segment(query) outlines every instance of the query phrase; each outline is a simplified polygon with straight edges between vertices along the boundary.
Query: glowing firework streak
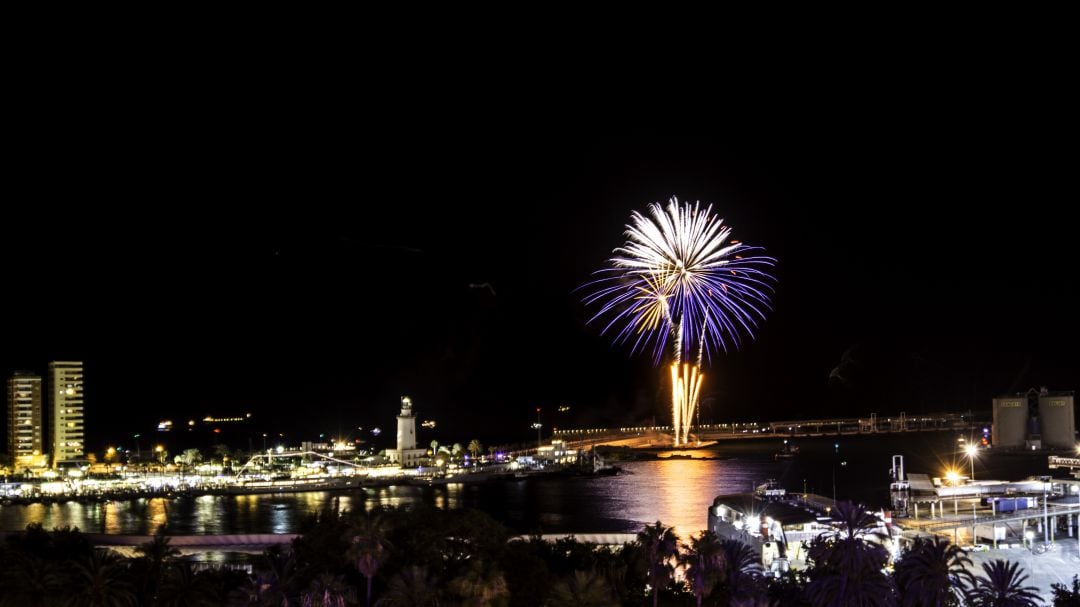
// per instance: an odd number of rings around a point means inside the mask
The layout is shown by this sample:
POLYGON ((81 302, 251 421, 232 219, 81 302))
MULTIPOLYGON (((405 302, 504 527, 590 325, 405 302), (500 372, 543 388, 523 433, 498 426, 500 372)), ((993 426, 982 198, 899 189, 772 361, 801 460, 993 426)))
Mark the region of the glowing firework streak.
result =
POLYGON ((699 401, 700 391, 704 378, 704 374, 700 373, 697 365, 681 364, 674 362, 670 368, 672 384, 673 426, 676 445, 683 443, 687 442, 693 414, 699 401))
POLYGON ((685 204, 672 197, 666 210, 658 204, 649 204, 649 216, 634 212, 626 232, 628 240, 610 260, 611 267, 600 271, 601 278, 588 284, 596 289, 584 302, 601 306, 591 322, 603 317, 611 317, 602 331, 616 330, 616 342, 632 344, 632 352, 652 349, 655 364, 661 362, 670 341, 674 360, 671 368, 674 444, 686 444, 703 381, 702 365, 708 363, 714 353, 738 347, 744 335, 752 338, 758 322, 765 318, 774 279, 766 270, 776 264, 773 258, 753 254, 760 250, 731 239, 732 230, 709 207, 685 204))

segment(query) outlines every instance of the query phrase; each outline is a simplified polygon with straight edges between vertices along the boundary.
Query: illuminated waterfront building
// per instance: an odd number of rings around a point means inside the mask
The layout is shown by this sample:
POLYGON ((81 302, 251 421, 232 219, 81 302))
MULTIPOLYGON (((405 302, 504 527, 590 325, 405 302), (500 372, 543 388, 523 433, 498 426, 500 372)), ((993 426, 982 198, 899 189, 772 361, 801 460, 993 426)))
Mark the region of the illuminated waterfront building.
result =
POLYGON ((9 378, 7 384, 7 453, 14 459, 29 456, 41 455, 43 438, 42 411, 41 377, 33 373, 18 371, 9 378))
POLYGON ((49 363, 49 386, 50 394, 52 455, 54 466, 65 461, 84 458, 84 386, 83 363, 70 361, 55 361, 49 363))

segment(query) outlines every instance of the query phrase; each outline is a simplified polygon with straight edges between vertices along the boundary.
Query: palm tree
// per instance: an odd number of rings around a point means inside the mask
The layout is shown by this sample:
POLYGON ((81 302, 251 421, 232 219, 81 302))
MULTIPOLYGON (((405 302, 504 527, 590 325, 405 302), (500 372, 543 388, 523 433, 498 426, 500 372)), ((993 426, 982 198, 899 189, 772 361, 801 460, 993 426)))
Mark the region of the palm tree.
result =
POLYGON ((1051 585, 1053 591, 1054 601, 1054 607, 1073 607, 1080 606, 1080 575, 1073 575, 1071 588, 1063 584, 1055 583, 1051 585))
POLYGON ((658 520, 654 526, 646 525, 642 532, 638 533, 637 540, 644 550, 647 568, 647 578, 653 593, 653 607, 657 607, 660 589, 670 581, 673 573, 672 561, 678 554, 678 538, 671 527, 666 527, 658 520))
POLYGON ((290 607, 289 599, 280 582, 272 573, 265 571, 257 571, 244 584, 237 588, 230 594, 231 600, 230 604, 239 605, 265 607, 290 607))
POLYGON ((88 539, 75 527, 62 526, 54 529, 49 534, 49 541, 54 555, 61 555, 70 559, 87 559, 93 554, 94 548, 88 539))
POLYGON ((461 600, 462 607, 501 607, 508 604, 509 592, 507 584, 502 572, 477 560, 472 562, 465 572, 452 580, 448 585, 448 589, 461 600))
POLYGON ((256 605, 260 607, 290 607, 290 598, 296 595, 294 587, 297 576, 297 562, 294 551, 283 551, 280 545, 268 548, 264 553, 262 562, 253 576, 233 593, 236 602, 245 605, 256 605))
POLYGON ((344 607, 355 602, 355 591, 345 583, 342 577, 324 573, 314 580, 308 590, 301 596, 301 607, 344 607))
POLYGON ((174 557, 180 555, 179 551, 170 545, 170 538, 164 535, 164 527, 159 527, 152 540, 137 547, 136 549, 145 565, 144 576, 141 585, 144 599, 149 603, 156 597, 161 583, 165 564, 174 557))
POLYGON ((216 444, 213 448, 214 453, 212 460, 221 461, 223 464, 229 456, 229 449, 227 445, 221 444, 216 444))
POLYGON ((762 583, 762 569, 760 553, 748 545, 739 541, 727 539, 718 542, 719 552, 716 557, 717 565, 717 589, 722 598, 721 602, 729 602, 733 604, 756 604, 765 598, 765 589, 762 583))
POLYGON ((137 598, 134 587, 131 582, 123 559, 113 552, 106 550, 95 550, 85 562, 75 562, 69 570, 70 582, 70 590, 65 604, 69 607, 125 607, 137 605, 137 598))
POLYGON ((570 576, 560 579, 553 587, 544 605, 548 607, 615 607, 619 605, 618 599, 604 576, 595 570, 585 571, 576 571, 570 576))
POLYGON ((192 468, 203 461, 203 457, 199 449, 195 448, 184 449, 184 451, 179 457, 181 462, 190 473, 192 468))
POLYGON ((771 607, 809 607, 810 604, 806 595, 806 582, 804 576, 788 574, 777 579, 769 580, 768 585, 768 602, 771 607))
POLYGON ((962 583, 970 581, 970 575, 964 567, 971 565, 971 560, 966 557, 966 552, 943 538, 935 536, 929 539, 917 538, 910 548, 896 565, 894 577, 903 607, 942 607, 956 604, 958 599, 953 590, 962 587, 962 583))
POLYGON ((391 579, 387 588, 375 605, 379 607, 439 607, 439 594, 437 580, 429 574, 426 568, 412 566, 405 569, 391 579))
POLYGON ((711 594, 716 582, 720 544, 718 537, 711 531, 704 531, 697 537, 692 537, 690 545, 684 545, 685 554, 681 561, 686 568, 686 577, 691 590, 694 594, 697 606, 701 607, 703 599, 711 594))
POLYGON ((813 605, 829 605, 833 607, 844 607, 848 605, 858 605, 862 607, 890 606, 895 603, 895 596, 889 579, 882 571, 888 559, 888 553, 880 543, 868 541, 868 538, 881 537, 881 533, 877 531, 878 521, 873 515, 849 502, 836 503, 832 513, 836 530, 819 536, 810 546, 808 554, 814 565, 811 582, 807 588, 807 595, 813 605))
POLYGON ((348 555, 355 563, 356 568, 367 579, 366 598, 366 606, 371 607, 372 584, 374 576, 387 557, 390 545, 387 539, 387 531, 385 522, 381 515, 377 514, 370 515, 364 514, 355 519, 350 529, 351 545, 348 550, 348 555))
POLYGON ((162 564, 169 559, 180 554, 179 550, 170 545, 170 538, 164 534, 164 530, 160 528, 150 541, 140 545, 136 548, 136 552, 153 562, 158 564, 162 564))
POLYGON ((177 562, 169 565, 166 572, 157 598, 154 603, 155 607, 213 607, 221 604, 214 585, 206 574, 196 573, 189 562, 177 562))
POLYGON ((467 449, 470 453, 473 460, 477 458, 479 453, 483 452, 483 447, 481 443, 477 439, 473 439, 468 443, 467 449))
POLYGON ((263 565, 245 585, 238 589, 238 593, 243 603, 259 605, 263 607, 290 607, 289 597, 295 595, 294 585, 297 575, 297 563, 294 551, 283 551, 280 546, 272 546, 263 553, 263 565))
POLYGON ((1028 577, 1019 570, 1019 564, 997 559, 990 563, 985 563, 981 566, 986 576, 974 577, 974 583, 966 594, 969 604, 973 607, 1037 607, 1041 601, 1035 587, 1022 585, 1028 577))
POLYGON ((61 588, 61 579, 52 562, 40 559, 24 553, 13 552, 6 561, 5 568, 0 579, 0 607, 43 607, 54 604, 55 595, 61 588))

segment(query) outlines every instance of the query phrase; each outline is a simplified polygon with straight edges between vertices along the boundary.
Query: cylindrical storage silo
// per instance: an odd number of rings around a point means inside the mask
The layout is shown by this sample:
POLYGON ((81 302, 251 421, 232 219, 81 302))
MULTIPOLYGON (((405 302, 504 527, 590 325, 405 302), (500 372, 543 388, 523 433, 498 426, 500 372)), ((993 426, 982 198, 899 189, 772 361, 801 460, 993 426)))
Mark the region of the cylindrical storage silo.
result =
POLYGON ((1026 428, 1028 417, 1028 406, 1026 396, 1019 395, 1010 397, 1000 397, 993 399, 993 412, 992 441, 994 447, 1023 447, 1027 432, 1026 428))
POLYGON ((1039 396, 1038 408, 1041 428, 1042 443, 1044 447, 1062 449, 1072 449, 1076 443, 1075 428, 1074 398, 1072 394, 1063 394, 1057 395, 1047 394, 1039 396))

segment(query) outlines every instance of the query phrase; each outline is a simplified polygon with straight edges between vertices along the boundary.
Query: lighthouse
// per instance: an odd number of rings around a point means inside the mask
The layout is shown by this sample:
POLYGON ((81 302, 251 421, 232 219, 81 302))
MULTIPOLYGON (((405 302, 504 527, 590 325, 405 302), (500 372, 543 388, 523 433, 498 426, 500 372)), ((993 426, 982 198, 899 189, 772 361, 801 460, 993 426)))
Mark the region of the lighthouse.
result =
POLYGON ((407 396, 401 396, 401 410, 397 418, 397 449, 388 451, 391 462, 399 464, 403 467, 417 466, 427 450, 416 447, 416 419, 412 407, 411 399, 407 396))

